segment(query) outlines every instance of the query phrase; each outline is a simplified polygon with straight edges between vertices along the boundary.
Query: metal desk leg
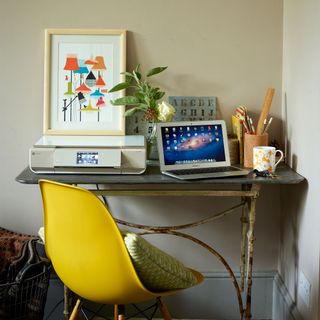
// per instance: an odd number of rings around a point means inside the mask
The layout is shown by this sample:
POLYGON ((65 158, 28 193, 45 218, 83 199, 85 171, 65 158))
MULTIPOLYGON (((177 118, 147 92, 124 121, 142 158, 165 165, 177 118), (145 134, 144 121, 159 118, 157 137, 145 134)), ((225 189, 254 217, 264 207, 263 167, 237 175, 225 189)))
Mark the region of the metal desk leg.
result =
POLYGON ((242 214, 240 219, 241 223, 241 245, 240 264, 240 289, 243 293, 244 289, 244 285, 245 281, 244 282, 245 277, 246 267, 246 249, 247 245, 246 236, 247 231, 248 221, 246 214, 246 212, 247 208, 243 207, 242 210, 242 214))
POLYGON ((248 238, 248 255, 247 260, 248 258, 247 271, 247 285, 246 302, 245 319, 247 320, 251 319, 251 302, 252 280, 253 259, 254 243, 254 229, 255 225, 256 207, 256 201, 258 197, 260 188, 257 184, 252 186, 252 191, 255 191, 255 195, 248 198, 249 217, 248 238))

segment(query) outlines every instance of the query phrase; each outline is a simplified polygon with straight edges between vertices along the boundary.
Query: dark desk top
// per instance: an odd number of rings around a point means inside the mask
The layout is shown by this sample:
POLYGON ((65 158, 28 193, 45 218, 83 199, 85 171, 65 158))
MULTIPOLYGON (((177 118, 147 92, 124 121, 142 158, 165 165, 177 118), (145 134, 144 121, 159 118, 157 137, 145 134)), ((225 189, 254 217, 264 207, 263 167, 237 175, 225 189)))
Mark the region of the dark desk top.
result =
POLYGON ((105 184, 116 187, 119 186, 128 186, 156 185, 164 187, 183 187, 190 188, 190 185, 200 187, 207 188, 214 185, 236 185, 269 184, 297 184, 303 181, 304 178, 286 165, 278 165, 276 173, 277 177, 273 178, 268 178, 256 177, 251 173, 246 176, 240 177, 235 177, 208 179, 183 181, 163 175, 160 171, 158 166, 148 166, 146 171, 144 174, 134 175, 119 175, 83 174, 35 174, 27 167, 16 177, 16 181, 25 184, 37 184, 39 179, 47 179, 69 184, 105 184))

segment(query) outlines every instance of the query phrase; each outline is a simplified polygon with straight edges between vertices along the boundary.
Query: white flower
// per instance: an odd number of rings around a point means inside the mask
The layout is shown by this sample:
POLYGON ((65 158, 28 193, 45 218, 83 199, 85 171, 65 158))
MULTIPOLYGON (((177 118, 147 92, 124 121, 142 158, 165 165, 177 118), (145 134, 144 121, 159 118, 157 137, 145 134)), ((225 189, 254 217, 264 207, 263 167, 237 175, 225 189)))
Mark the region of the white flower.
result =
POLYGON ((158 104, 158 110, 159 114, 158 116, 158 120, 162 122, 168 122, 172 120, 172 118, 176 111, 174 107, 170 104, 168 102, 162 101, 162 102, 158 104))

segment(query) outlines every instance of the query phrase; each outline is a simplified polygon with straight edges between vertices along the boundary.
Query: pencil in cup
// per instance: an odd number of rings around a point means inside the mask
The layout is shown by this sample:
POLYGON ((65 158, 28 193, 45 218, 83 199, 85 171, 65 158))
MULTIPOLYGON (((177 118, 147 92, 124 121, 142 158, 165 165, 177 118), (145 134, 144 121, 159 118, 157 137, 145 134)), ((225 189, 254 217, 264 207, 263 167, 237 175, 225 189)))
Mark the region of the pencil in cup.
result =
POLYGON ((268 144, 269 137, 268 133, 266 133, 259 135, 253 134, 249 134, 245 133, 244 138, 244 166, 248 168, 252 168, 253 166, 253 148, 257 146, 267 146, 268 144))

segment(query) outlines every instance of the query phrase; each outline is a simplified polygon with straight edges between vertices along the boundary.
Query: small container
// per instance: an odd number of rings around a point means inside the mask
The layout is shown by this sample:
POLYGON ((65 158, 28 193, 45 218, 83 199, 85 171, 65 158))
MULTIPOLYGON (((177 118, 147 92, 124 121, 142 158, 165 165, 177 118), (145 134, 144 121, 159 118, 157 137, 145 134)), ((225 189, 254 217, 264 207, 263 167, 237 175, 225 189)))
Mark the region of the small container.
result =
POLYGON ((245 133, 244 140, 244 166, 248 168, 253 168, 253 148, 257 146, 268 146, 268 137, 269 139, 268 133, 263 133, 265 134, 259 135, 249 134, 245 133))
POLYGON ((239 143, 238 139, 229 137, 228 140, 229 149, 230 157, 230 161, 232 165, 241 163, 240 162, 239 155, 239 143))

